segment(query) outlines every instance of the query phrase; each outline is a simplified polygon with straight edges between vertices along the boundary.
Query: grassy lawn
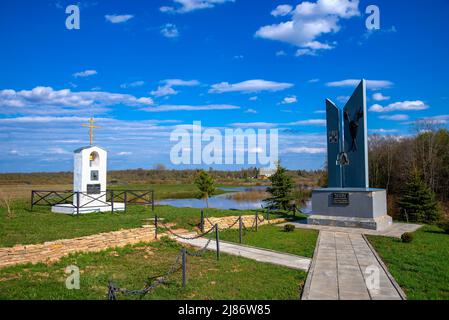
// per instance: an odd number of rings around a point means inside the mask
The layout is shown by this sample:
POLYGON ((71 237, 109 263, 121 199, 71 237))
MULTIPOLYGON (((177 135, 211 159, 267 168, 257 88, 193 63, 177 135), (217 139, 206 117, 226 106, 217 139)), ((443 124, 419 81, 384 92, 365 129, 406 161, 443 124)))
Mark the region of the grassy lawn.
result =
MULTIPOLYGON (((67 257, 52 265, 41 264, 12 267, 0 270, 0 299, 106 299, 108 280, 113 280, 117 286, 129 289, 142 289, 147 278, 165 273, 175 260, 180 248, 177 244, 169 240, 142 245, 130 246, 120 249, 111 249, 98 253, 78 254, 67 257), (80 290, 69 290, 64 287, 67 275, 63 272, 68 265, 76 265, 81 269, 80 290)), ((215 261, 215 253, 209 251, 202 257, 187 257, 187 287, 183 289, 181 283, 181 272, 177 272, 169 278, 169 282, 159 287, 143 299, 298 299, 302 285, 305 281, 306 273, 302 271, 253 261, 238 257, 223 254, 219 262, 215 261)), ((126 297, 119 295, 118 299, 138 299, 138 297, 126 297)))
MULTIPOLYGON (((198 190, 194 184, 181 183, 177 184, 135 184, 119 184, 115 185, 111 184, 108 185, 108 190, 155 190, 155 200, 172 198, 170 199, 178 199, 191 198, 197 196, 198 190)), ((31 190, 72 190, 73 185, 69 184, 48 185, 42 184, 26 184, 24 185, 12 185, 0 186, 0 191, 14 200, 28 200, 30 197, 31 190)), ((217 189, 217 194, 226 193, 226 191, 220 190, 217 189)))
MULTIPOLYGON (((155 200, 168 199, 178 199, 195 198, 198 194, 198 190, 195 184, 126 184, 126 185, 122 184, 123 185, 109 185, 108 190, 155 190, 155 200)), ((227 191, 217 189, 221 186, 217 186, 216 195, 220 194, 227 193, 227 191)))
MULTIPOLYGON (((316 244, 318 233, 316 230, 309 230, 297 229, 292 232, 285 232, 283 228, 272 225, 260 226, 258 232, 250 231, 245 232, 243 236, 243 244, 289 253, 305 257, 312 257, 316 244)), ((238 230, 228 230, 220 233, 220 238, 223 240, 233 242, 239 242, 239 231, 238 230)))
POLYGON ((449 235, 445 234, 439 229, 433 226, 425 226, 414 233, 414 240, 410 243, 403 243, 399 240, 391 238, 375 236, 368 236, 369 240, 387 265, 389 270, 396 280, 406 293, 408 298, 412 300, 433 299, 438 299, 449 300, 449 235))
MULTIPOLYGON (((60 239, 72 238, 104 232, 130 228, 134 228, 142 226, 143 220, 153 217, 149 207, 137 206, 129 206, 127 213, 94 213, 77 216, 71 216, 52 213, 49 207, 36 207, 33 212, 29 212, 29 203, 22 201, 14 201, 13 206, 14 216, 8 217, 4 208, 0 207, 0 247, 8 247, 17 244, 29 244, 60 239)), ((200 210, 193 208, 177 208, 169 206, 155 206, 155 213, 160 217, 165 219, 165 222, 175 222, 178 227, 191 229, 200 222, 200 210)), ((249 214, 254 212, 246 211, 222 210, 214 209, 207 209, 205 212, 207 216, 219 217, 228 215, 249 214)))

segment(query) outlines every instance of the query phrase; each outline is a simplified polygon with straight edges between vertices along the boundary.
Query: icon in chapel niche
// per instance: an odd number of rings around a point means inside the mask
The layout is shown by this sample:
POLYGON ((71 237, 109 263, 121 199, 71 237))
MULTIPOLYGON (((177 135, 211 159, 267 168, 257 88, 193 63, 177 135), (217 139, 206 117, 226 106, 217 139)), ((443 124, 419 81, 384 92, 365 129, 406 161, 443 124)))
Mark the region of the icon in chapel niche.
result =
POLYGON ((99 179, 99 171, 97 170, 92 170, 91 173, 91 181, 98 181, 99 179))
POLYGON ((89 157, 90 165, 92 167, 100 166, 99 165, 99 154, 95 151, 91 153, 89 157))

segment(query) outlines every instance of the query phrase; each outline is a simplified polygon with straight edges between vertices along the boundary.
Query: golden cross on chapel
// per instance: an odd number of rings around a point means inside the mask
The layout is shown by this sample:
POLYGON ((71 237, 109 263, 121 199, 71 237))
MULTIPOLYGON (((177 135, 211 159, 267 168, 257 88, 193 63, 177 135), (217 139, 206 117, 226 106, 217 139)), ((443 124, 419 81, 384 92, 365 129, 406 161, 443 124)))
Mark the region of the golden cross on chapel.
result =
POLYGON ((83 127, 87 127, 89 128, 90 144, 92 147, 93 143, 93 129, 96 128, 102 128, 99 126, 95 126, 94 123, 95 122, 93 118, 90 118, 90 120, 88 120, 89 124, 82 124, 83 127))

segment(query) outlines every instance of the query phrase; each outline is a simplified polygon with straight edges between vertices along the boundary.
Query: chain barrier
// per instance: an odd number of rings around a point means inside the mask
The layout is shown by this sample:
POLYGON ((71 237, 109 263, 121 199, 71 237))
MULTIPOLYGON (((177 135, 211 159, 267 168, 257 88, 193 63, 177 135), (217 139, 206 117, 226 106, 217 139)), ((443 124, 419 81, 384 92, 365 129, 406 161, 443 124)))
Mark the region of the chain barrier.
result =
POLYGON ((208 217, 206 217, 206 221, 211 225, 214 225, 214 223, 212 223, 208 217))
MULTIPOLYGON (((180 260, 183 258, 183 250, 186 255, 194 257, 202 257, 214 238, 209 238, 205 246, 194 252, 187 251, 185 248, 181 249, 174 262, 169 269, 164 275, 148 278, 150 280, 157 279, 140 290, 127 290, 116 286, 114 282, 109 281, 108 286, 108 291, 107 296, 108 300, 117 300, 117 294, 122 294, 126 296, 138 295, 142 298, 147 294, 159 286, 167 282, 169 276, 181 269, 180 260)), ((158 223, 172 235, 178 238, 186 240, 195 240, 206 236, 210 233, 218 228, 218 224, 213 224, 206 216, 205 218, 212 227, 208 231, 193 237, 187 237, 177 234, 174 232, 162 222, 158 221, 158 223)), ((249 230, 246 226, 241 217, 238 217, 234 223, 226 228, 220 230, 225 231, 233 228, 238 223, 241 221, 242 228, 245 233, 249 230)), ((263 223, 265 218, 260 219, 259 215, 255 215, 252 226, 249 228, 253 229, 258 222, 263 223)))
POLYGON ((204 237, 210 233, 215 229, 215 226, 214 226, 207 231, 201 234, 197 235, 193 237, 187 237, 177 234, 164 224, 160 222, 157 223, 160 223, 163 228, 167 229, 168 232, 172 235, 178 238, 186 240, 193 240, 198 239, 202 237, 204 237))
POLYGON ((202 257, 210 244, 212 240, 212 238, 210 238, 204 247, 199 250, 195 251, 197 252, 192 252, 186 251, 186 253, 188 256, 197 257, 202 257))
MULTIPOLYGON (((108 288, 108 300, 117 300, 117 293, 124 294, 122 295, 128 296, 133 295, 137 295, 141 296, 141 298, 156 288, 160 285, 167 282, 167 278, 172 274, 180 270, 181 266, 179 266, 179 262, 182 256, 182 253, 179 253, 175 261, 171 266, 168 271, 162 277, 158 277, 158 279, 151 284, 140 290, 132 290, 122 289, 118 287, 111 281, 109 281, 108 288)), ((149 279, 156 278, 154 277, 149 279)))

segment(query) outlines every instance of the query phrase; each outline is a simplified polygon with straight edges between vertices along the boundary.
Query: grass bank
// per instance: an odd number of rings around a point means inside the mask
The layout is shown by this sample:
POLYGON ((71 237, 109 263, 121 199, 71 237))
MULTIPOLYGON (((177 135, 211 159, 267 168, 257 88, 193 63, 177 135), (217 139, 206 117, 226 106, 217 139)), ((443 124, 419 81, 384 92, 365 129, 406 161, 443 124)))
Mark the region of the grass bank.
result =
POLYGON ((434 226, 425 226, 414 233, 414 240, 410 243, 403 243, 397 239, 375 236, 368 236, 369 240, 387 265, 389 270, 399 284, 407 294, 408 299, 415 300, 430 299, 449 300, 449 235, 445 234, 438 228, 434 226))
MULTIPOLYGON (((31 244, 60 239, 72 238, 104 232, 114 231, 122 229, 136 228, 142 226, 143 221, 153 217, 149 207, 137 206, 129 206, 126 213, 94 213, 77 216, 71 216, 52 213, 50 207, 36 207, 31 213, 29 210, 29 203, 25 201, 16 201, 12 203, 13 215, 9 217, 5 208, 0 207, 0 247, 8 247, 17 244, 31 244)), ((177 227, 191 229, 200 222, 200 209, 190 208, 177 208, 169 206, 155 206, 155 213, 166 222, 175 222, 177 227)), ((232 216, 236 215, 255 214, 250 211, 221 210, 215 209, 205 209, 205 215, 212 217, 232 216)))
MULTIPOLYGON (((48 299, 52 300, 65 299, 90 299, 97 300, 106 299, 108 281, 113 280, 116 285, 129 289, 142 289, 147 279, 165 273, 173 263, 179 251, 180 246, 172 241, 167 240, 143 245, 130 246, 120 249, 111 249, 98 253, 78 254, 67 257, 50 266, 42 264, 12 267, 0 270, 0 299, 48 299), (63 270, 70 265, 77 265, 81 273, 79 290, 68 290, 65 286, 66 275, 63 270)), ((159 287, 143 299, 281 299, 298 299, 306 274, 302 271, 258 262, 239 257, 223 254, 219 262, 215 261, 215 253, 208 252, 202 257, 187 257, 187 288, 182 288, 180 272, 173 274, 167 283, 159 287)), ((119 295, 119 299, 139 299, 136 297, 124 297, 119 295)))
MULTIPOLYGON (((31 213, 28 201, 14 201, 11 205, 13 214, 9 216, 5 207, 0 207, 0 247, 10 247, 16 244, 30 244, 61 239, 69 239, 104 232, 141 227, 144 221, 153 217, 149 207, 137 206, 129 206, 127 212, 113 213, 93 213, 77 216, 71 216, 52 213, 50 207, 38 206, 31 213)), ((155 206, 155 213, 166 222, 173 222, 177 227, 192 230, 200 221, 200 209, 190 208, 177 208, 169 206, 155 206)), ((205 215, 209 217, 218 217, 255 214, 253 211, 233 210, 205 209, 205 215)), ((270 215, 274 218, 283 214, 270 215)))

